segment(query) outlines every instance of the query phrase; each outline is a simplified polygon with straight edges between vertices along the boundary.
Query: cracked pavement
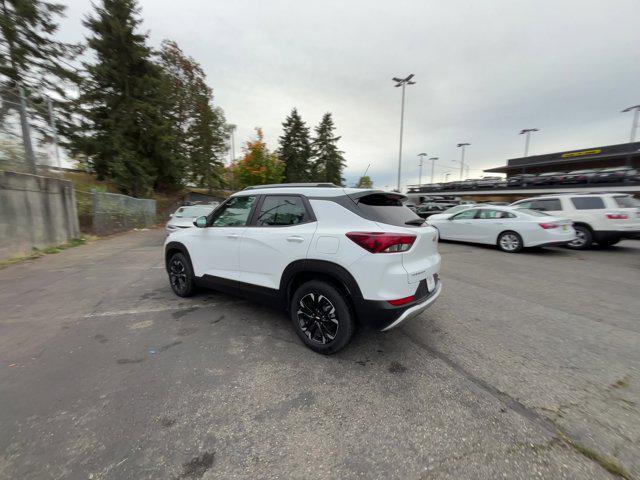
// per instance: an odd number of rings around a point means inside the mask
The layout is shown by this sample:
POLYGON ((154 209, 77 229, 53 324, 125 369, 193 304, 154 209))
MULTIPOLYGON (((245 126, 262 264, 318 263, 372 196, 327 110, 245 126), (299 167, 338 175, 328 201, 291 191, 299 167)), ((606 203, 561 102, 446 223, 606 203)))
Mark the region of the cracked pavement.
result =
POLYGON ((283 313, 227 295, 204 291, 187 300, 173 296, 163 268, 160 229, 124 234, 0 270, 0 478, 41 479, 241 478, 530 479, 617 479, 607 459, 632 478, 640 478, 640 295, 640 241, 624 241, 612 249, 577 252, 556 248, 511 255, 486 247, 442 242, 444 290, 440 299, 423 315, 388 333, 361 331, 347 349, 332 357, 319 356, 301 345, 283 313))

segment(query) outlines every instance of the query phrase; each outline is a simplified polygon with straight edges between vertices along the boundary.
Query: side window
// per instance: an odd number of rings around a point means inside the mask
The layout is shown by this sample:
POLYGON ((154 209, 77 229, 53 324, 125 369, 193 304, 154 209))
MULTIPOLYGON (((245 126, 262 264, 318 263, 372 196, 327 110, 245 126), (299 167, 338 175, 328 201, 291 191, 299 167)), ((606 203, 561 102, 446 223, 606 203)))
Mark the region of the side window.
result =
POLYGON ((478 218, 483 219, 493 219, 512 218, 516 216, 508 212, 497 210, 480 210, 478 218))
POLYGON ((233 197, 218 210, 210 225, 218 227, 231 227, 246 226, 255 198, 254 196, 247 196, 245 197, 233 197))
POLYGON ((575 208, 579 210, 604 209, 605 207, 602 197, 588 197, 572 197, 571 200, 575 208))
POLYGON ((301 224, 310 221, 310 219, 301 197, 295 196, 274 196, 265 196, 256 221, 257 226, 281 226, 301 224))
POLYGON ((526 208, 530 208, 541 211, 561 211, 562 209, 561 204, 559 199, 551 198, 547 199, 540 199, 534 201, 532 207, 524 207, 520 205, 518 207, 526 208))
POLYGON ((519 208, 525 208, 530 209, 532 206, 533 202, 529 201, 525 201, 523 202, 519 202, 514 205, 518 207, 519 208))
POLYGON ((458 220, 471 219, 475 218, 476 215, 478 211, 477 209, 468 209, 470 210, 465 210, 458 214, 453 217, 453 220, 458 220))

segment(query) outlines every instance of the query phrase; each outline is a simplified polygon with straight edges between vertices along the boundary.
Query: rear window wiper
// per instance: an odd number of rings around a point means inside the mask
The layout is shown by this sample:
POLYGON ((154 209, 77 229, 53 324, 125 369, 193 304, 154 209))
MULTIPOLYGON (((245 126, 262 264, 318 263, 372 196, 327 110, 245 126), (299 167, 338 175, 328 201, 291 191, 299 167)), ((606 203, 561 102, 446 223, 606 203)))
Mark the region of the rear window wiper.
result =
POLYGON ((417 218, 415 219, 409 220, 405 222, 405 225, 411 225, 420 226, 425 223, 426 220, 421 218, 417 218))

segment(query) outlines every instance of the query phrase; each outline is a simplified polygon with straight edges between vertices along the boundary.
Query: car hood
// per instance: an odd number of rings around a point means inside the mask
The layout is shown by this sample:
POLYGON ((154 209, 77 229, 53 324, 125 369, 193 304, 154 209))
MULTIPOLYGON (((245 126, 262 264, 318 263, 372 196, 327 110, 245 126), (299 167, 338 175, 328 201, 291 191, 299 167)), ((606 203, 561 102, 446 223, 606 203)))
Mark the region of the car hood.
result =
POLYGON ((170 225, 178 227, 192 227, 195 220, 195 217, 172 217, 166 225, 170 225))

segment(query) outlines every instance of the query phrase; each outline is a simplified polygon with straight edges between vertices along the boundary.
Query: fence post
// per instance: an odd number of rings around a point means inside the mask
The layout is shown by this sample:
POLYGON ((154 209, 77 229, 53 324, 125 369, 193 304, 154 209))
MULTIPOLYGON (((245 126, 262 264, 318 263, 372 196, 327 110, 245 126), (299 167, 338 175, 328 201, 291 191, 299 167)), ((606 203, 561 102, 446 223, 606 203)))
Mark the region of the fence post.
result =
POLYGON ((30 135, 30 129, 26 104, 26 100, 23 87, 19 86, 19 90, 20 104, 19 108, 23 143, 25 151, 25 156, 27 164, 29 167, 30 173, 36 174, 36 163, 30 135))
POLYGON ((96 189, 92 187, 91 191, 92 201, 92 231, 95 235, 96 232, 97 220, 97 205, 98 201, 97 200, 96 189))

